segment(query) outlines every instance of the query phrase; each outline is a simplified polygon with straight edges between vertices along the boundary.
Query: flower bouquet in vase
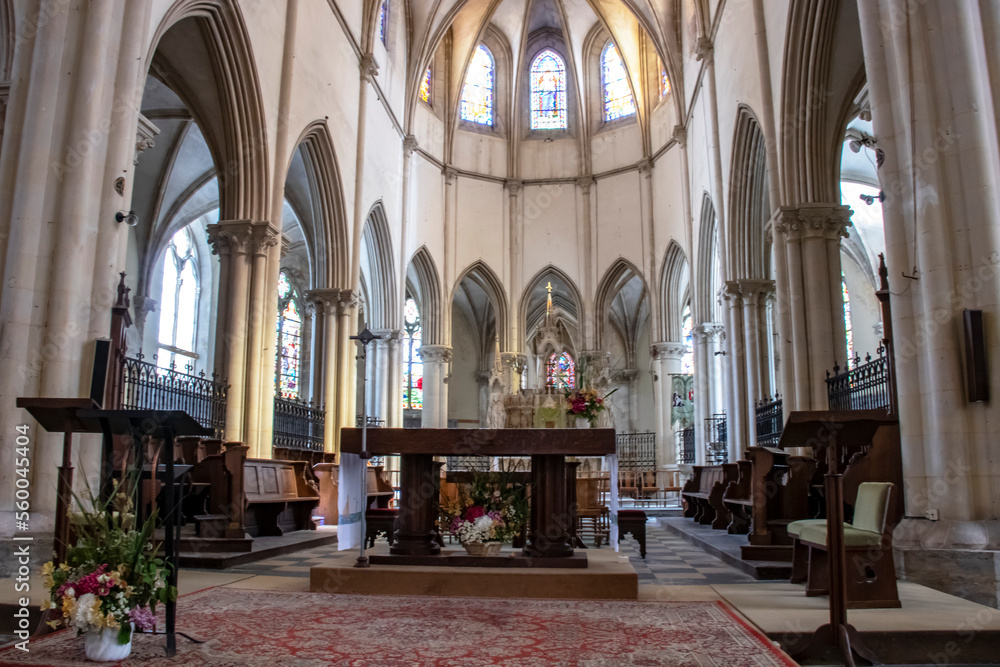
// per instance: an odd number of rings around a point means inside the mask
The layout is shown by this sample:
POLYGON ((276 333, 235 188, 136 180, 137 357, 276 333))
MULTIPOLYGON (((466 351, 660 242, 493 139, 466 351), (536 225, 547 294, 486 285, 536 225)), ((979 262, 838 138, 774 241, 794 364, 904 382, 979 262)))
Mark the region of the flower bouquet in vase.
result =
POLYGON ((503 544, 521 534, 527 522, 529 511, 526 490, 523 484, 515 483, 513 475, 518 467, 501 462, 500 470, 475 473, 471 487, 467 492, 462 490, 457 501, 445 509, 452 535, 456 536, 470 555, 498 555, 503 544))
POLYGON ((65 560, 57 567, 50 561, 43 566, 41 573, 50 598, 41 604, 42 610, 51 609, 62 615, 47 623, 53 628, 63 626, 76 629, 78 634, 85 636, 85 652, 88 659, 98 661, 120 661, 130 654, 133 629, 153 630, 155 626, 155 604, 176 599, 176 589, 166 585, 165 563, 158 555, 159 548, 153 541, 156 513, 155 508, 141 526, 136 526, 132 497, 125 487, 134 488, 133 483, 117 483, 107 502, 99 501, 88 489, 86 502, 76 497, 81 513, 73 516, 78 541, 68 546, 65 560))
POLYGON ((568 416, 576 418, 576 428, 590 428, 595 425, 599 415, 606 408, 605 399, 617 390, 617 388, 610 392, 602 399, 595 389, 582 389, 571 392, 567 391, 565 397, 568 405, 567 410, 568 416))

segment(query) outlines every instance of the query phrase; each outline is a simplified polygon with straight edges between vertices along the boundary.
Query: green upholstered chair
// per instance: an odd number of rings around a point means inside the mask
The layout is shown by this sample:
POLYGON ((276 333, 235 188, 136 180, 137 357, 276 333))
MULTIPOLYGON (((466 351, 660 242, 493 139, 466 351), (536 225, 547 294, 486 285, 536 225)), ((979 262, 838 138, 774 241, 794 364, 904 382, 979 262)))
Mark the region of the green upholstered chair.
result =
MULTIPOLYGON (((847 600, 849 608, 880 608, 901 606, 898 597, 892 549, 892 526, 887 525, 894 484, 879 482, 867 482, 859 485, 852 523, 844 523, 844 541, 847 581, 847 600)), ((827 523, 822 520, 793 522, 789 529, 797 522, 793 554, 793 582, 806 571, 806 596, 827 595, 829 587, 829 556, 827 548, 827 523)))

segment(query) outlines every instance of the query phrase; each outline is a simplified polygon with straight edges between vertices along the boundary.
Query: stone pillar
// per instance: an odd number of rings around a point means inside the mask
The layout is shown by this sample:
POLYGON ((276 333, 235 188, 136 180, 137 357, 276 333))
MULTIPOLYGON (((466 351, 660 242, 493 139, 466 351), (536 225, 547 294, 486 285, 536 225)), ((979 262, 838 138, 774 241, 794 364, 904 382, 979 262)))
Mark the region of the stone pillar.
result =
MULTIPOLYGON (((356 295, 349 290, 340 290, 337 306, 336 347, 338 358, 336 366, 336 392, 337 418, 334 432, 335 446, 339 461, 340 428, 356 426, 357 386, 357 343, 349 338, 357 334, 358 316, 356 295)), ((331 327, 331 319, 328 315, 327 326, 331 327)))
POLYGON ((742 321, 743 325, 748 405, 748 414, 752 415, 755 402, 770 395, 770 368, 767 313, 767 302, 774 289, 773 280, 739 280, 738 284, 742 299, 742 321))
POLYGON ((271 387, 262 386, 269 375, 263 366, 275 364, 273 355, 266 352, 272 348, 269 338, 274 337, 274 311, 267 310, 269 286, 268 278, 268 256, 278 242, 279 234, 277 229, 268 223, 257 223, 253 225, 251 271, 251 290, 249 295, 248 348, 245 363, 247 369, 246 380, 246 394, 244 412, 244 444, 249 445, 248 458, 270 458, 272 454, 272 445, 261 437, 261 416, 264 411, 273 412, 273 404, 271 387))
POLYGON ((424 344, 417 351, 423 364, 423 393, 422 428, 447 428, 448 395, 447 386, 448 368, 452 358, 452 347, 443 345, 428 345, 424 344))
POLYGON ((709 343, 709 337, 704 324, 693 327, 692 336, 694 340, 694 348, 693 352, 695 368, 694 373, 695 402, 694 409, 694 429, 696 458, 695 463, 699 465, 704 464, 705 452, 707 451, 708 435, 706 428, 707 420, 713 413, 714 404, 712 400, 715 389, 711 370, 714 363, 709 343))
POLYGON ((386 388, 388 405, 387 409, 386 426, 391 427, 402 427, 402 347, 403 333, 398 330, 394 330, 387 342, 388 353, 387 364, 387 379, 386 388))
MULTIPOLYGON (((677 433, 683 426, 679 424, 675 425, 671 423, 672 401, 672 375, 681 373, 681 360, 686 351, 684 342, 659 342, 652 345, 650 351, 653 363, 653 377, 654 403, 656 414, 657 468, 672 467, 677 464, 677 433)), ((702 399, 695 390, 695 406, 702 399)), ((697 431, 697 422, 695 422, 695 431, 697 431)), ((694 380, 697 384, 697 373, 694 380)))
POLYGON ((1000 403, 995 396, 1000 356, 996 327, 1000 289, 1000 220, 995 185, 1000 159, 997 132, 997 95, 984 71, 995 72, 1000 65, 994 29, 998 18, 995 3, 908 3, 904 10, 888 0, 858 1, 874 133, 885 158, 879 178, 886 187, 883 215, 892 304, 891 326, 897 378, 907 514, 894 537, 902 577, 997 607, 1000 584, 1000 472, 997 462, 997 444, 1000 440, 1000 403), (987 323, 987 352, 994 395, 991 401, 970 402, 966 386, 962 310, 982 310, 987 323), (937 510, 937 522, 922 518, 928 510, 937 510), (948 39, 928 38, 928 34, 948 35, 948 39))
POLYGON ((253 250, 253 224, 250 220, 236 221, 222 221, 207 228, 209 241, 226 271, 225 283, 227 288, 224 300, 226 309, 220 313, 217 324, 215 362, 217 371, 230 385, 227 396, 226 427, 225 434, 226 440, 243 441, 246 435, 244 428, 244 413, 246 393, 247 343, 249 308, 250 256, 253 250))
POLYGON ((784 376, 792 378, 793 387, 784 387, 784 400, 790 403, 786 410, 825 410, 828 406, 825 378, 832 365, 846 356, 843 320, 843 304, 840 295, 840 239, 846 235, 851 211, 847 206, 820 204, 803 204, 797 207, 780 207, 772 222, 776 252, 784 252, 787 283, 776 283, 776 297, 789 311, 792 358, 784 361, 793 368, 785 371, 784 376))
POLYGON ((728 281, 721 291, 725 329, 731 335, 727 336, 725 350, 727 377, 727 432, 729 452, 729 460, 734 461, 739 459, 738 453, 744 450, 751 441, 748 435, 748 423, 746 386, 745 341, 742 315, 743 311, 743 301, 737 281, 728 281))
POLYGON ((341 423, 337 409, 338 403, 345 401, 345 396, 338 396, 338 371, 341 365, 339 357, 340 343, 338 332, 338 309, 342 291, 335 289, 317 289, 305 293, 315 309, 312 365, 314 369, 312 389, 313 402, 317 405, 325 407, 324 436, 324 451, 336 453, 341 423))

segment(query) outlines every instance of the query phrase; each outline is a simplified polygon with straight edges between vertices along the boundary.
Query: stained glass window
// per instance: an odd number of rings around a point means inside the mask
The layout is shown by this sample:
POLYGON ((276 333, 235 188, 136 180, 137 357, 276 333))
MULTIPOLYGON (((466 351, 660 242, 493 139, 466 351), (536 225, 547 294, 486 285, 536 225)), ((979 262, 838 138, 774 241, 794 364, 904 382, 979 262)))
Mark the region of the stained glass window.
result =
POLYGON ((491 127, 494 123, 494 92, 495 70, 494 60, 492 55, 485 45, 480 44, 477 48, 468 71, 461 99, 461 119, 491 127))
POLYGON ((666 70, 662 68, 661 73, 661 81, 660 94, 661 98, 666 96, 671 90, 670 82, 668 78, 666 70))
POLYGON ((842 291, 844 315, 848 360, 848 367, 855 357, 854 351, 850 301, 850 298, 847 286, 842 275, 842 291))
POLYGON ((281 270, 278 281, 279 313, 276 330, 276 393, 285 398, 299 398, 300 386, 301 342, 302 323, 297 295, 285 272, 281 270))
POLYGON ((566 71, 564 60, 553 51, 547 49, 537 56, 531 66, 531 129, 563 129, 567 128, 566 71))
POLYGON ((610 41, 605 48, 601 58, 603 87, 605 104, 605 120, 608 121, 636 114, 636 109, 624 64, 614 43, 610 41))
POLYGON ((423 386, 423 369, 421 360, 417 352, 422 344, 421 324, 418 307, 414 299, 410 296, 406 301, 404 307, 404 329, 405 333, 403 369, 404 373, 403 382, 403 409, 422 410, 423 386))
POLYGON ((419 98, 424 102, 430 104, 431 82, 432 73, 430 67, 428 67, 422 80, 419 90, 419 98))
POLYGON ((567 352, 557 353, 553 352, 550 356, 547 364, 546 373, 546 386, 559 389, 575 389, 575 363, 571 355, 567 352))
POLYGON ((200 292, 197 268, 197 256, 189 228, 185 227, 177 231, 170 240, 165 251, 160 305, 157 363, 161 368, 169 368, 174 365, 184 365, 196 358, 194 350, 197 327, 198 301, 200 292))
POLYGON ((681 374, 688 375, 693 374, 694 370, 693 339, 693 321, 691 313, 690 305, 686 305, 682 313, 682 325, 681 336, 685 346, 685 350, 681 358, 681 374))
POLYGON ((380 40, 382 41, 383 45, 387 45, 388 32, 387 28, 388 16, 388 0, 383 0, 379 9, 379 24, 378 22, 380 40))

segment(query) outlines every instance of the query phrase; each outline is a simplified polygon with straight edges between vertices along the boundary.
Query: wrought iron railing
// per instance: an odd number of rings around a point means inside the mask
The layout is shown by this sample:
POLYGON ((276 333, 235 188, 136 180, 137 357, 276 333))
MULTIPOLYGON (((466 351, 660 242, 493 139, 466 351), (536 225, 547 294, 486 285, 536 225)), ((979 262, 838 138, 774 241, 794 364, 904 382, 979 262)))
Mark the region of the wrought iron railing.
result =
POLYGON ((274 396, 274 405, 273 448, 281 448, 320 452, 324 451, 324 436, 325 414, 324 408, 305 402, 278 396, 274 396))
POLYGON ((728 438, 727 417, 725 413, 719 413, 705 419, 706 439, 706 463, 712 465, 728 462, 728 438))
POLYGON ((677 459, 679 463, 693 465, 696 461, 695 439, 694 426, 677 431, 677 459))
POLYGON ((616 444, 619 469, 628 471, 651 470, 656 469, 656 443, 655 432, 637 432, 635 433, 622 433, 616 434, 616 444))
MULTIPOLYGON (((381 419, 373 416, 367 416, 367 426, 370 428, 380 428, 385 426, 385 419, 381 419)), ((356 417, 356 427, 361 428, 363 424, 362 417, 359 413, 356 417)))
POLYGON ((893 404, 890 383, 889 357, 884 346, 880 346, 874 359, 868 353, 863 364, 859 356, 853 360, 853 368, 849 365, 841 371, 840 367, 835 364, 832 375, 827 371, 827 381, 829 410, 884 410, 890 413, 893 404))
POLYGON ((215 374, 207 377, 203 371, 196 374, 190 365, 186 366, 183 373, 174 367, 161 368, 154 362, 145 361, 140 351, 137 358, 127 358, 123 360, 120 405, 122 409, 169 410, 183 410, 204 427, 213 429, 216 438, 223 438, 226 422, 226 406, 228 385, 215 374))
POLYGON ((764 447, 777 447, 783 428, 783 402, 779 394, 774 397, 758 401, 755 408, 756 420, 756 445, 764 447))

